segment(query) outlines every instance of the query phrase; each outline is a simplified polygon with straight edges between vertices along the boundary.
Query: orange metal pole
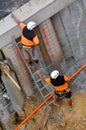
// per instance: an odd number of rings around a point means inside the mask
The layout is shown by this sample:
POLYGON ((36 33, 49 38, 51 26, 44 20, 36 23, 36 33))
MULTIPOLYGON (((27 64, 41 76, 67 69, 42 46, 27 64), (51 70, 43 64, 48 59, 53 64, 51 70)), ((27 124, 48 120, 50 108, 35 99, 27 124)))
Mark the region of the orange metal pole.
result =
MULTIPOLYGON (((45 99, 47 100, 45 101, 44 101, 37 107, 23 120, 14 130, 18 130, 22 125, 34 115, 43 105, 45 105, 46 102, 47 101, 53 97, 54 95, 54 93, 52 93, 45 99)), ((79 73, 86 67, 86 64, 85 64, 79 68, 69 79, 69 82, 71 80, 79 73)))
POLYGON ((54 93, 51 93, 46 99, 46 101, 44 101, 37 107, 24 119, 14 130, 17 130, 28 120, 41 108, 46 102, 47 101, 53 97, 54 95, 54 93))
POLYGON ((79 73, 86 67, 86 64, 85 64, 79 68, 69 79, 69 82, 71 80, 79 73))

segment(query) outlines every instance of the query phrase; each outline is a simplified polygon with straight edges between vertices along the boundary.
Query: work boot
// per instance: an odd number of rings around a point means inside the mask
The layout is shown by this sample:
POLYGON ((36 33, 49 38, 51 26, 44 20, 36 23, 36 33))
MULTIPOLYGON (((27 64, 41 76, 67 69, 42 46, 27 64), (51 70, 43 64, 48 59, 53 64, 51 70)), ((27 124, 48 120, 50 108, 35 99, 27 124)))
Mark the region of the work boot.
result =
POLYGON ((28 62, 32 67, 33 63, 32 61, 31 61, 28 62))
POLYGON ((35 67, 33 62, 31 61, 29 62, 30 68, 34 69, 35 67))
POLYGON ((32 60, 38 65, 39 60, 37 59, 36 60, 32 60))
POLYGON ((38 64, 39 60, 38 59, 34 62, 38 64))

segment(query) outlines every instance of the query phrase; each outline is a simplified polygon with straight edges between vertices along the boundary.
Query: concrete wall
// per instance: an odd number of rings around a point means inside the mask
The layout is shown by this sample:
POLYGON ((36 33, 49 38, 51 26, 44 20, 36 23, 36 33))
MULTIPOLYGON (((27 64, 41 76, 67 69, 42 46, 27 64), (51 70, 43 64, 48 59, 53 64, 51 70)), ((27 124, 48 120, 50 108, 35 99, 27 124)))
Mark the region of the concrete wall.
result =
MULTIPOLYGON (((63 73, 64 73, 69 76, 71 76, 78 68, 84 64, 86 64, 86 1, 81 0, 77 0, 66 8, 61 11, 52 17, 52 20, 54 27, 55 30, 59 39, 60 44, 63 51, 64 58, 63 62, 60 67, 61 67, 63 73)), ((86 73, 85 68, 74 80, 70 86, 72 87, 72 91, 81 92, 85 92, 86 90, 86 73)))
MULTIPOLYGON (((36 0, 38 1, 31 0, 31 3, 29 4, 27 3, 24 5, 19 9, 15 11, 14 10, 14 14, 22 21, 25 21, 27 23, 28 20, 33 20, 37 22, 37 24, 39 24, 45 20, 52 16, 56 13, 58 12, 67 6, 71 3, 75 1, 76 0, 46 0, 48 1, 44 0, 40 0, 42 1, 36 0)), ((15 36, 16 38, 21 35, 21 31, 13 20, 9 14, 7 17, 0 21, 0 47, 2 47, 11 42, 12 41, 12 37, 15 36)))
POLYGON ((86 1, 83 2, 82 0, 77 0, 66 8, 64 9, 59 13, 53 16, 52 19, 54 26, 54 27, 56 31, 62 48, 64 53, 64 58, 65 56, 66 61, 68 61, 68 64, 72 65, 77 62, 81 61, 81 63, 81 64, 86 62, 86 60, 85 61, 84 59, 86 59, 86 10, 84 2, 86 1), (72 59, 72 63, 71 61, 72 59), (82 63, 82 59, 83 61, 82 63))
POLYGON ((60 65, 59 64, 62 62, 63 58, 63 54, 62 50, 60 46, 60 44, 56 35, 56 33, 53 27, 51 19, 47 19, 47 20, 39 25, 40 31, 44 42, 45 46, 50 58, 52 63, 60 65))

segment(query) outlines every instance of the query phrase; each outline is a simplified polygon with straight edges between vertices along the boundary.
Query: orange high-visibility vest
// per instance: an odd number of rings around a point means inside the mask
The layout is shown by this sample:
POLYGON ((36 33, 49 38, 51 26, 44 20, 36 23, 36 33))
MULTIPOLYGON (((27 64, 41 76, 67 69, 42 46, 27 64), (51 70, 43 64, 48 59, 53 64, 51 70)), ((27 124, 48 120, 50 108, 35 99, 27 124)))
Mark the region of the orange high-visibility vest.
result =
MULTIPOLYGON (((34 46, 35 45, 39 44, 39 40, 37 36, 38 35, 34 35, 36 34, 32 31, 32 32, 30 30, 26 29, 28 32, 28 34, 25 35, 28 35, 29 38, 28 38, 25 36, 24 35, 22 31, 21 41, 23 45, 24 48, 29 48, 34 46), (32 38, 31 35, 31 34, 29 34, 30 31, 32 33, 32 38)), ((19 23, 21 24, 19 25, 21 29, 23 29, 24 31, 24 29, 26 26, 27 25, 23 23, 19 23)))
MULTIPOLYGON (((68 87, 68 77, 66 76, 64 76, 65 83, 59 86, 54 86, 54 89, 57 91, 63 91, 67 89, 68 87)), ((45 78, 45 82, 49 84, 51 83, 51 79, 49 78, 45 78)))

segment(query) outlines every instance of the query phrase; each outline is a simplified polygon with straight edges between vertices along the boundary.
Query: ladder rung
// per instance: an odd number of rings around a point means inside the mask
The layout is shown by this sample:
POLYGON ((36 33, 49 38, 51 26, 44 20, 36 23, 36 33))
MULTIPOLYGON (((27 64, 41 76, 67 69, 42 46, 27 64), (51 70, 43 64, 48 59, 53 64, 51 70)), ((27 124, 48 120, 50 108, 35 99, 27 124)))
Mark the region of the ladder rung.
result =
POLYGON ((50 85, 48 84, 45 85, 41 88, 39 89, 42 90, 45 88, 48 89, 46 88, 50 85))
POLYGON ((36 82, 37 82, 37 83, 41 81, 39 78, 36 82))
POLYGON ((53 92, 48 93, 48 94, 44 96, 45 98, 51 94, 53 92))
POLYGON ((54 98, 52 101, 48 102, 48 106, 49 105, 54 102, 54 98))
POLYGON ((46 85, 41 88, 39 89, 42 90, 46 88, 47 90, 47 85, 46 85))
POLYGON ((40 88, 40 90, 42 90, 46 88, 45 85, 44 87, 40 88))

